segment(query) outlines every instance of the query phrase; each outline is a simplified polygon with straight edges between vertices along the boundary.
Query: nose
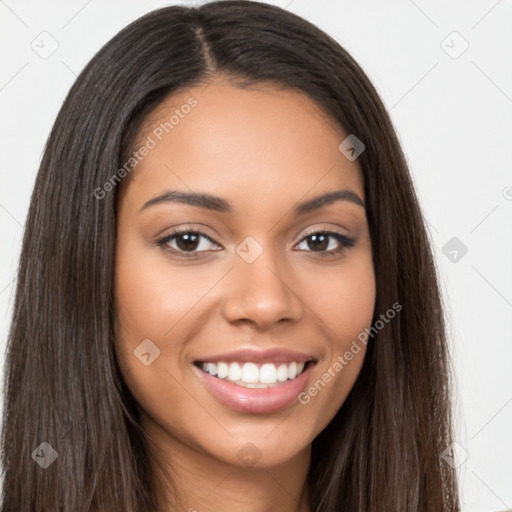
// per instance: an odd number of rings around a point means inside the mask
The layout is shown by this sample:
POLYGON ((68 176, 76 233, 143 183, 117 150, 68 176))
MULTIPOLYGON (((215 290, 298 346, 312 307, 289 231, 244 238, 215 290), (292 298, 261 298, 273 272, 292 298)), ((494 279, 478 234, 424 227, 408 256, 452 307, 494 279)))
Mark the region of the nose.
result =
POLYGON ((267 329, 273 325, 285 320, 296 322, 301 318, 304 312, 304 304, 299 296, 298 283, 294 281, 294 274, 283 262, 279 263, 270 250, 264 250, 256 260, 250 263, 239 257, 235 260, 235 265, 230 274, 225 297, 222 304, 222 312, 227 321, 231 323, 249 322, 256 325, 261 329, 267 329))

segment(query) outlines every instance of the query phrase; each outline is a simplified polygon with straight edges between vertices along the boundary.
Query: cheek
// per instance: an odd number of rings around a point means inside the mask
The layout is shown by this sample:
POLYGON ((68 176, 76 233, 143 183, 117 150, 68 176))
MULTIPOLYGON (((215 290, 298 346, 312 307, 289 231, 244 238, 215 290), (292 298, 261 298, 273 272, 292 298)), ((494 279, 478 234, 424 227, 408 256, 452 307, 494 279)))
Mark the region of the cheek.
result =
MULTIPOLYGON (((180 365, 182 350, 187 338, 188 319, 187 315, 207 289, 207 285, 201 285, 190 270, 171 267, 158 249, 145 247, 138 241, 120 238, 118 248, 115 271, 116 323, 115 349, 123 379, 145 414, 154 419, 155 423, 162 419, 171 404, 178 409, 186 407, 185 396, 180 385, 182 378, 180 365)), ((183 429, 182 416, 173 416, 174 429, 178 432, 183 429)))
POLYGON ((117 321, 131 337, 139 339, 150 338, 161 340, 170 336, 176 339, 172 332, 179 329, 179 324, 207 292, 215 281, 211 271, 208 273, 199 266, 180 265, 165 258, 160 249, 145 246, 139 241, 127 241, 119 245, 116 267, 115 289, 117 321))
POLYGON ((371 326, 375 303, 376 287, 373 265, 369 251, 364 251, 349 261, 336 272, 325 274, 318 272, 315 279, 315 289, 308 285, 309 293, 307 304, 320 320, 318 324, 325 334, 325 338, 330 342, 326 344, 324 356, 317 367, 315 378, 298 399, 310 413, 308 417, 315 425, 309 425, 310 431, 318 433, 328 424, 343 404, 359 375, 366 353, 365 330, 371 326))
POLYGON ((169 275, 169 270, 162 268, 162 258, 155 258, 154 253, 160 252, 144 245, 141 241, 131 239, 129 235, 120 230, 117 249, 115 272, 115 345, 117 356, 122 373, 132 392, 139 402, 145 403, 151 396, 145 396, 146 392, 159 397, 164 391, 164 383, 169 383, 171 376, 164 370, 172 368, 180 354, 180 347, 173 345, 171 350, 165 350, 164 338, 180 339, 175 333, 175 327, 190 309, 189 297, 179 280, 180 273, 176 270, 176 276, 169 275), (175 361, 169 360, 172 355, 175 361), (148 352, 150 356, 142 356, 148 352))
POLYGON ((313 283, 309 280, 303 283, 305 302, 322 322, 326 338, 331 340, 330 346, 334 350, 339 352, 371 324, 375 305, 376 289, 374 270, 370 250, 361 250, 354 254, 335 270, 329 269, 315 270, 313 283))
POLYGON ((196 265, 182 264, 165 256, 162 250, 149 246, 138 238, 120 230, 115 268, 115 273, 116 323, 115 349, 123 377, 135 398, 152 415, 157 416, 159 411, 168 409, 168 403, 181 404, 188 395, 183 392, 182 384, 187 376, 187 369, 184 363, 188 343, 203 326, 199 315, 207 303, 209 293, 225 271, 213 265, 196 265), (150 364, 146 366, 138 356, 149 351, 150 364))

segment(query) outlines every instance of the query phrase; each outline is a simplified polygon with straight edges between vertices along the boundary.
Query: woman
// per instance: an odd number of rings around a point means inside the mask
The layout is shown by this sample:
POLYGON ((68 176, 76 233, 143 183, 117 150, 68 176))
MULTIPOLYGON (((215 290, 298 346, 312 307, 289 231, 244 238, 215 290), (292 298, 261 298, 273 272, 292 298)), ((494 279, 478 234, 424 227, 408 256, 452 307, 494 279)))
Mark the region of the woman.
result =
POLYGON ((441 457, 452 441, 449 363, 442 307, 430 245, 404 156, 385 108, 366 75, 342 47, 312 24, 282 9, 258 2, 222 1, 195 7, 171 6, 150 13, 125 28, 98 52, 73 85, 51 132, 33 191, 20 262, 13 320, 7 349, 2 455, 4 473, 2 511, 232 511, 459 511, 456 471, 441 457))

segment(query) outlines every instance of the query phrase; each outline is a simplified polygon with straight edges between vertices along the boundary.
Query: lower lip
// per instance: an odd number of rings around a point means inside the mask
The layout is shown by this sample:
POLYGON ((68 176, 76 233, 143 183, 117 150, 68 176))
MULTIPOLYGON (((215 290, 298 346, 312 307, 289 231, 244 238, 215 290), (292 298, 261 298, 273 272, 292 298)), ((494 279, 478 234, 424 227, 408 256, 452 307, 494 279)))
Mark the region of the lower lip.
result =
POLYGON ((243 387, 213 376, 194 365, 194 369, 215 397, 221 402, 231 408, 238 411, 248 413, 257 413, 261 414, 274 412, 284 408, 298 401, 298 396, 304 388, 308 379, 313 364, 308 364, 307 368, 296 378, 287 381, 274 387, 264 388, 249 388, 243 387))

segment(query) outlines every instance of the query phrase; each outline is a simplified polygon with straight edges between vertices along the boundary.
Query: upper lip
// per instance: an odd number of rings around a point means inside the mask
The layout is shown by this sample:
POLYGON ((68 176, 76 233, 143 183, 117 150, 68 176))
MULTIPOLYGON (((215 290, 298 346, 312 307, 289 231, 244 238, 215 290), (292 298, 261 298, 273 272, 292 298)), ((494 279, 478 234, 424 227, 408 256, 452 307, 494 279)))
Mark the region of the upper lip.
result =
POLYGON ((253 362, 258 363, 291 362, 301 362, 305 363, 311 360, 315 361, 315 358, 308 354, 284 349, 275 348, 267 350, 243 349, 232 352, 215 355, 197 359, 196 362, 216 363, 217 362, 253 362))

